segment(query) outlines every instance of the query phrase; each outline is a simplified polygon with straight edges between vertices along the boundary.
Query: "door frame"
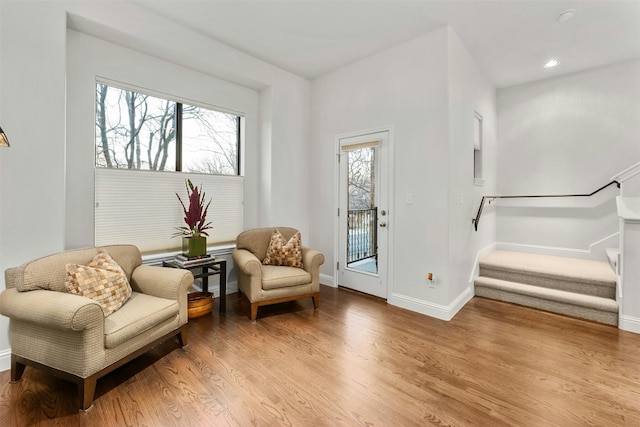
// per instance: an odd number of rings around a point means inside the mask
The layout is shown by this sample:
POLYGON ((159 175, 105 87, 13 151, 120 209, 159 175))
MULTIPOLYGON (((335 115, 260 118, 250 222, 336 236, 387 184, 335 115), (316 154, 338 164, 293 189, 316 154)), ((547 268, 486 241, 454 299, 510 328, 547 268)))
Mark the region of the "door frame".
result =
MULTIPOLYGON (((340 203, 340 168, 339 159, 341 151, 340 142, 342 139, 355 137, 384 132, 388 132, 388 147, 387 151, 388 175, 388 209, 390 218, 395 218, 394 155, 394 125, 388 125, 379 127, 371 128, 339 134, 335 136, 334 141, 335 152, 334 157, 334 208, 333 212, 334 222, 334 263, 332 267, 335 287, 339 286, 338 268, 340 237, 340 220, 338 214, 340 203)), ((394 292, 394 264, 393 251, 395 239, 395 221, 391 220, 386 230, 387 234, 387 277, 380 280, 387 280, 387 301, 394 292)))

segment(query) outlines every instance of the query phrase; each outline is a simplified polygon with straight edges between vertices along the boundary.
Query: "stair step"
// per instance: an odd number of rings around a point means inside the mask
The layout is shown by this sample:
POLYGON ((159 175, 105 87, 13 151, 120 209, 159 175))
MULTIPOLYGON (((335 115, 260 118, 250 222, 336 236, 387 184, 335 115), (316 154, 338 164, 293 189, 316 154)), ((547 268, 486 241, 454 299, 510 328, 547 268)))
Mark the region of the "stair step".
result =
POLYGON ((615 298, 616 284, 616 275, 607 261, 601 261, 497 250, 480 261, 480 275, 475 281, 475 295, 571 316, 613 325, 617 325, 619 308, 615 298))
POLYGON ((606 298, 547 288, 487 277, 478 277, 475 281, 475 295, 526 306, 552 312, 586 319, 617 326, 618 318, 618 304, 614 299, 606 298))
POLYGON ((559 290, 605 298, 615 299, 616 276, 607 262, 527 253, 513 252, 498 250, 490 254, 480 261, 480 276, 559 290))
POLYGON ((620 252, 618 248, 606 248, 605 251, 610 265, 614 272, 617 274, 618 270, 617 268, 618 264, 618 260, 620 252))

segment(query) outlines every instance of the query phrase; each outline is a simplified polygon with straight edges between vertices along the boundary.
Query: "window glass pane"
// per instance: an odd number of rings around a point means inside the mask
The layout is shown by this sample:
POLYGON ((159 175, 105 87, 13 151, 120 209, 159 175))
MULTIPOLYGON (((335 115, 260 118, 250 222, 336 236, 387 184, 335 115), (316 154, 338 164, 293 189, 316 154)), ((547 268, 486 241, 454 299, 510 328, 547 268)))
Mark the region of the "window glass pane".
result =
POLYGON ((96 167, 170 171, 175 171, 176 133, 176 103, 151 96, 98 84, 96 88, 96 154, 95 163, 96 167))
POLYGON ((375 186, 376 146, 352 149, 347 151, 348 165, 347 183, 348 187, 348 214, 347 225, 348 229, 347 240, 347 264, 349 268, 367 272, 377 274, 377 209, 375 205, 375 186))
POLYGON ((348 210, 361 209, 372 209, 375 205, 374 197, 375 169, 375 147, 369 147, 348 151, 348 210))
POLYGON ((235 115, 184 104, 182 116, 182 168, 183 172, 214 174, 238 175, 238 154, 239 140, 238 127, 239 117, 235 115))

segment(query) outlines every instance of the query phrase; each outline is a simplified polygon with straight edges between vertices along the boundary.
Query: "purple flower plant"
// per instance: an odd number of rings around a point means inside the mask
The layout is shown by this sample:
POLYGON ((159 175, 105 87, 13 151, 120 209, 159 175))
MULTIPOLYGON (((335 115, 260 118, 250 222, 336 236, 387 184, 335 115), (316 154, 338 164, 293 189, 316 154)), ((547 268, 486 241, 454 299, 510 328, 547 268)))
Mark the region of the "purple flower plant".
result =
POLYGON ((206 222, 207 213, 211 200, 205 205, 205 193, 200 191, 198 187, 193 185, 190 179, 186 179, 185 185, 189 201, 188 209, 178 193, 176 193, 184 212, 184 219, 186 226, 175 227, 178 231, 173 236, 196 237, 201 235, 208 236, 206 230, 214 228, 210 222, 206 222))

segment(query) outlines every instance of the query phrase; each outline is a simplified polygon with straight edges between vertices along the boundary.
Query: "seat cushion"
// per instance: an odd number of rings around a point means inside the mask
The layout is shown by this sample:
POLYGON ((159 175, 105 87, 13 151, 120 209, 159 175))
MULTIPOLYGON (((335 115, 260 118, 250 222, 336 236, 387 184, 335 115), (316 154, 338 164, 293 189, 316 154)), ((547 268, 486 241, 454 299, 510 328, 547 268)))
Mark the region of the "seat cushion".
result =
POLYGON ((163 321, 179 315, 179 305, 177 301, 134 292, 131 296, 121 308, 110 316, 105 318, 105 347, 110 349, 116 347, 130 339, 152 328, 163 321))
POLYGON ((300 268, 283 266, 262 265, 262 288, 265 290, 274 289, 310 283, 312 281, 310 273, 300 268))

